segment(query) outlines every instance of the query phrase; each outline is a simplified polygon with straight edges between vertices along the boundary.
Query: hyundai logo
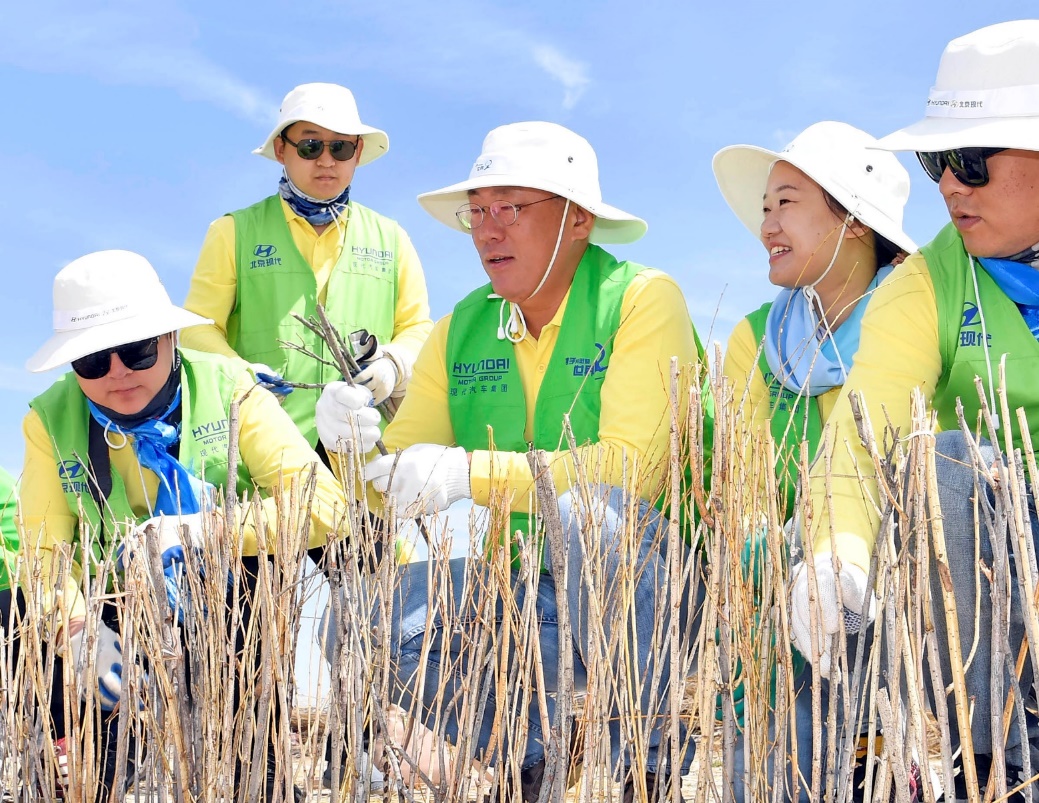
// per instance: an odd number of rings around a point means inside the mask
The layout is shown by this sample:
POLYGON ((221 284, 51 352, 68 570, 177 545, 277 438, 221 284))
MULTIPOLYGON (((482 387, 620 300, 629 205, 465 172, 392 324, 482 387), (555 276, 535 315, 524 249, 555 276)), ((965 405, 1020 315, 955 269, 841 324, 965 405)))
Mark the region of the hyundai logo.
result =
POLYGON ((978 306, 968 300, 964 305, 961 323, 961 329, 965 327, 975 326, 980 323, 978 306))
POLYGON ((255 247, 253 252, 255 257, 265 258, 269 258, 275 254, 277 250, 274 245, 270 245, 260 244, 255 247))
POLYGON ((66 479, 75 479, 82 476, 85 471, 84 467, 79 461, 73 460, 59 462, 58 469, 59 477, 66 479))

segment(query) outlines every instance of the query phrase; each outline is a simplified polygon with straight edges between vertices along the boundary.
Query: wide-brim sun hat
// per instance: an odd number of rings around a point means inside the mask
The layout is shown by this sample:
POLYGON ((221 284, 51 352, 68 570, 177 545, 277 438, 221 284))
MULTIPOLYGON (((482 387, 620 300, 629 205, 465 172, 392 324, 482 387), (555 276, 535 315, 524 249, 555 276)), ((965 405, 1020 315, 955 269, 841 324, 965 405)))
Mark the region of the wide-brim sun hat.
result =
POLYGON ((763 198, 772 166, 779 161, 788 162, 808 176, 840 203, 856 220, 909 253, 916 251, 916 244, 903 228, 904 208, 910 192, 910 175, 893 154, 874 149, 878 140, 861 130, 842 122, 826 121, 811 125, 780 152, 752 145, 734 145, 722 149, 713 157, 713 169, 720 191, 731 209, 756 238, 760 238, 760 228, 764 219, 763 198))
POLYGON ((989 26, 952 40, 943 51, 935 83, 928 96, 925 115, 922 120, 880 139, 876 146, 887 150, 932 152, 971 147, 997 147, 1039 151, 1039 20, 1019 20, 989 26))
POLYGON ((597 160, 594 150, 584 138, 564 127, 553 123, 534 121, 506 125, 493 129, 484 140, 482 150, 472 167, 467 180, 418 196, 418 201, 430 215, 452 228, 469 234, 456 217, 456 211, 468 201, 470 191, 490 187, 516 187, 542 190, 567 198, 596 217, 590 240, 596 243, 630 243, 642 238, 648 227, 645 221, 603 201, 599 181, 597 160))
POLYGON ((71 262, 58 273, 53 282, 53 335, 25 364, 29 371, 42 372, 64 365, 89 354, 176 331, 189 326, 212 323, 212 321, 174 305, 151 264, 142 255, 122 250, 107 250, 88 254, 71 262))
POLYGON ((297 122, 306 121, 346 136, 360 136, 365 142, 357 165, 368 164, 388 152, 389 140, 385 131, 361 123, 354 95, 350 90, 339 85, 327 83, 308 83, 296 87, 287 94, 281 104, 277 123, 262 145, 252 152, 277 162, 274 149, 274 142, 286 128, 297 122))

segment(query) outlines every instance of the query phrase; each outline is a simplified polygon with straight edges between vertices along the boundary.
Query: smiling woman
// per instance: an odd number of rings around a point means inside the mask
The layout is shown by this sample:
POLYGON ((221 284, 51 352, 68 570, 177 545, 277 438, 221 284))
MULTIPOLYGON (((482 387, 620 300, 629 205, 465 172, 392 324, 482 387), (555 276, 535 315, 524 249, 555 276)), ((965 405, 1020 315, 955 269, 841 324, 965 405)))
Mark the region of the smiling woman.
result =
POLYGON ((788 511, 793 506, 801 439, 807 436, 810 456, 814 453, 826 418, 850 369, 858 341, 859 323, 869 295, 889 273, 897 254, 915 250, 914 242, 902 230, 903 209, 909 193, 909 176, 893 155, 869 149, 877 140, 854 127, 838 122, 821 122, 806 129, 781 152, 743 145, 723 149, 714 158, 714 171, 724 198, 745 226, 759 237, 768 254, 769 281, 782 289, 774 300, 739 322, 727 347, 724 369, 739 395, 746 394, 743 410, 748 425, 770 429, 779 447, 778 469, 788 511))
MULTIPOLYGON (((714 171, 723 196, 746 227, 760 238, 768 254, 770 282, 782 288, 774 301, 762 306, 738 324, 726 349, 724 373, 734 386, 744 426, 758 444, 764 431, 775 440, 783 519, 794 514, 802 441, 806 440, 810 460, 819 447, 827 416, 838 397, 857 351, 861 320, 869 297, 892 270, 892 259, 916 248, 902 229, 903 209, 909 193, 909 175, 892 154, 869 149, 877 140, 852 126, 836 122, 822 122, 809 127, 779 153, 751 146, 723 148, 714 158, 714 171)), ((812 733, 811 694, 799 694, 796 701, 798 749, 803 777, 811 777, 812 733)), ((737 753, 737 773, 741 775, 745 744, 741 736, 737 753)), ((750 531, 746 542, 751 553, 760 549, 758 537, 750 531)), ((736 784, 738 801, 743 799, 743 784, 736 784)))

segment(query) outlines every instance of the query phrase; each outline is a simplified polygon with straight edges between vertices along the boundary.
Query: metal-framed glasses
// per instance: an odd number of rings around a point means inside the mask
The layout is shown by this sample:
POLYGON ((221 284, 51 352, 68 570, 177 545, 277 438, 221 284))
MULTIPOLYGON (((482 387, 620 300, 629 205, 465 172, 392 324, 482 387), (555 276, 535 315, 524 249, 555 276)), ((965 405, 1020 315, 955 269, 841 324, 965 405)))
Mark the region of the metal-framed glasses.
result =
POLYGON ((302 139, 298 142, 292 141, 283 133, 281 137, 285 143, 295 148, 301 159, 308 160, 315 160, 319 158, 327 144, 330 153, 336 161, 346 161, 352 158, 356 152, 358 141, 339 139, 326 141, 312 138, 302 139))
POLYGON ((480 227, 485 221, 487 214, 502 226, 510 226, 516 223, 521 210, 534 205, 563 197, 557 194, 552 196, 534 201, 521 204, 515 204, 504 201, 495 201, 487 206, 482 206, 472 203, 463 204, 455 214, 462 228, 470 231, 480 227))
POLYGON ((961 148, 947 151, 929 152, 917 152, 917 156, 928 177, 935 182, 939 182, 946 168, 950 169, 957 180, 964 185, 972 187, 984 187, 989 181, 987 158, 1006 150, 1006 148, 961 148))

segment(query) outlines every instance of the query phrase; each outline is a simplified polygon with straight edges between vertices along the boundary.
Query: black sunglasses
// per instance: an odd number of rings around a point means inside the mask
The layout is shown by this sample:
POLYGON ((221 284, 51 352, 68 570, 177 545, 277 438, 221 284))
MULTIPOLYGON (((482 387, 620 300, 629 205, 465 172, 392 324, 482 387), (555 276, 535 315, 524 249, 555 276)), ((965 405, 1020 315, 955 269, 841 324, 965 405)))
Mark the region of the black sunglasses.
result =
POLYGON ((1007 149, 1005 148, 961 148, 947 151, 929 152, 917 152, 917 156, 928 177, 934 181, 939 182, 946 168, 950 169, 957 180, 966 186, 975 187, 984 187, 989 181, 989 176, 986 159, 1007 149))
POLYGON ((322 153, 327 143, 331 155, 338 161, 346 161, 352 158, 356 152, 358 145, 358 141, 344 140, 340 139, 327 141, 309 138, 293 143, 285 134, 281 134, 283 141, 296 149, 298 155, 305 160, 316 160, 322 153))
POLYGON ((106 376, 111 369, 111 353, 116 353, 126 368, 132 371, 146 370, 153 367, 157 362, 159 337, 151 338, 92 353, 73 361, 71 365, 76 374, 84 379, 93 380, 106 376))

